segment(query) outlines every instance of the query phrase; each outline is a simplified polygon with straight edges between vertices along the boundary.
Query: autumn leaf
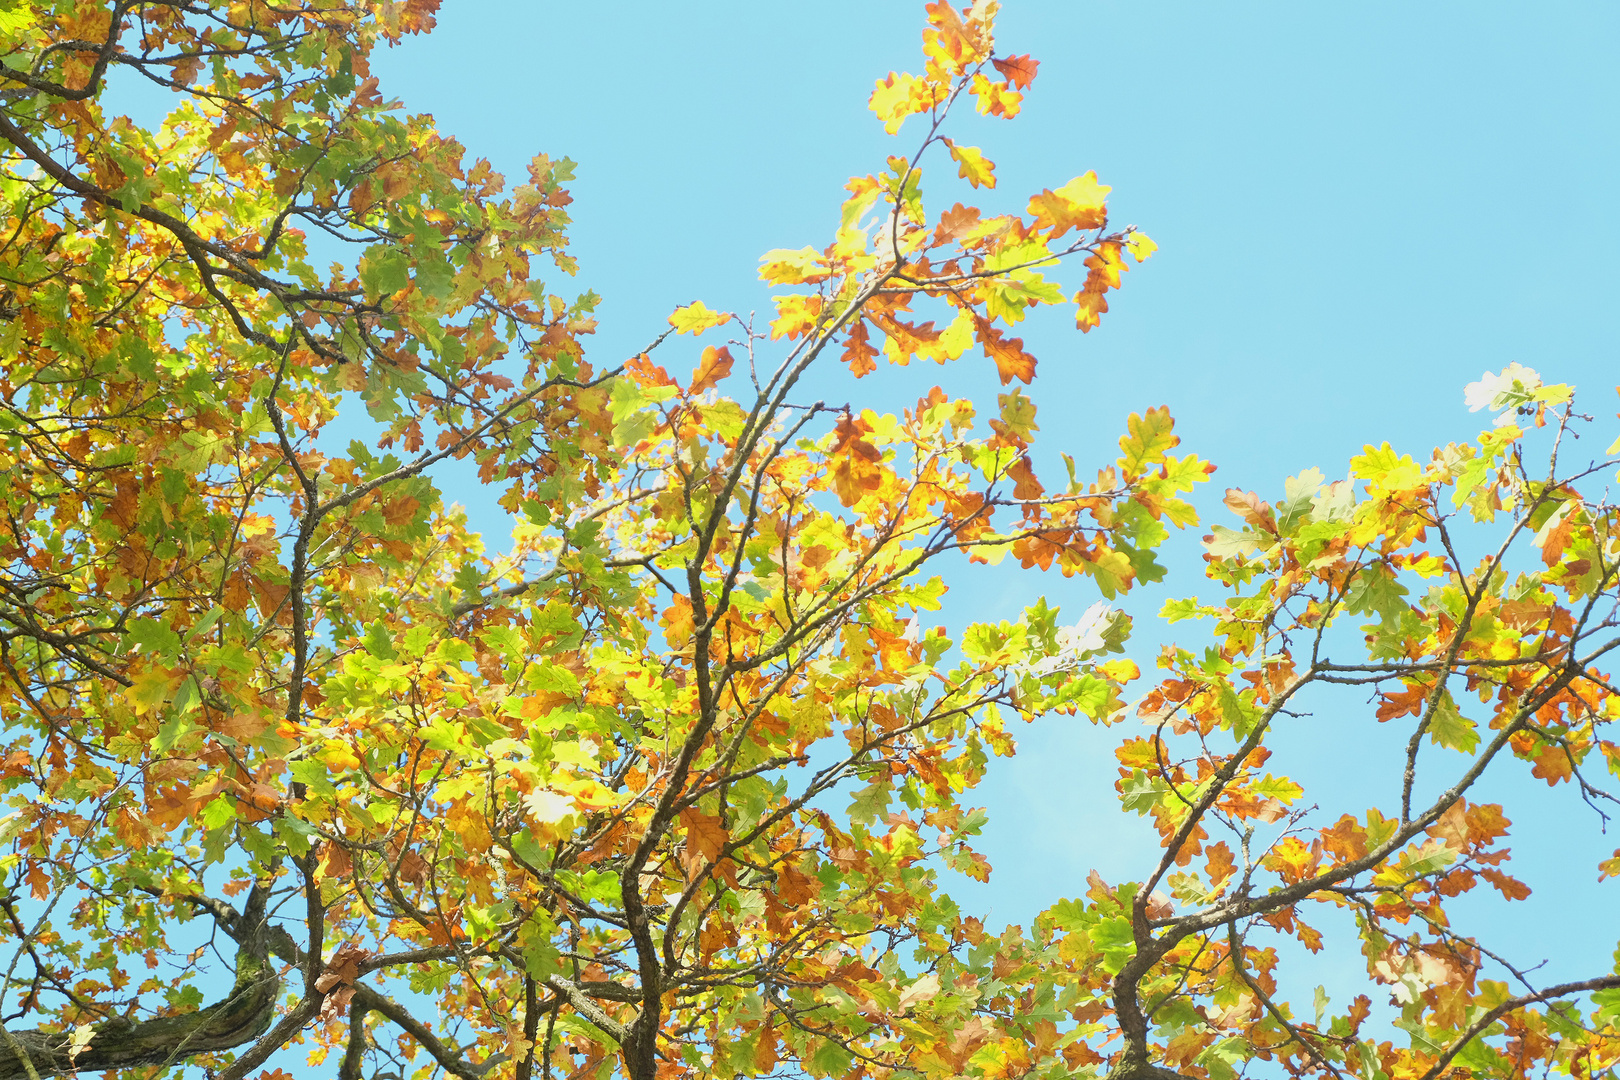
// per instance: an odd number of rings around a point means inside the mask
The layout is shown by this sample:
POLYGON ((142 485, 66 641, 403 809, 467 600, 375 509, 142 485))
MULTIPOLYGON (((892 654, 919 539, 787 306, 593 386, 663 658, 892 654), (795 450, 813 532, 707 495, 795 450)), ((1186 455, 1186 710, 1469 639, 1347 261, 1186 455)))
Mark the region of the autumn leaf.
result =
POLYGON ((706 347, 699 364, 693 371, 689 387, 689 393, 697 394, 713 387, 730 374, 734 361, 727 347, 706 347))
POLYGON ((976 188, 982 187, 995 188, 994 163, 985 158, 978 148, 961 146, 949 139, 944 140, 952 158, 959 166, 958 175, 976 188))
POLYGON ((1132 413, 1127 422, 1128 433, 1119 440, 1121 455, 1118 462, 1125 477, 1137 476, 1164 462, 1168 451, 1179 445, 1181 440, 1174 432, 1174 423, 1167 406, 1158 406, 1140 414, 1132 413))
POLYGON ((865 320, 857 320, 849 331, 846 340, 846 346, 842 358, 854 376, 859 378, 875 370, 878 351, 871 343, 870 336, 865 320))
POLYGON ((1056 189, 1046 189, 1030 200, 1027 212, 1034 216, 1037 228, 1048 230, 1053 239, 1060 237, 1072 229, 1088 230, 1102 227, 1107 221, 1105 201, 1111 187, 1099 183, 1093 170, 1056 189))
POLYGON ((997 71, 1020 90, 1027 89, 1034 79, 1040 62, 1027 55, 996 58, 991 61, 997 71))
POLYGON ((924 54, 944 63, 951 72, 960 72, 979 58, 973 34, 963 22, 953 5, 953 0, 931 0, 925 6, 930 26, 924 32, 924 54))
POLYGON ((942 213, 935 233, 939 242, 962 241, 972 235, 977 229, 980 223, 980 211, 976 208, 966 207, 958 203, 949 210, 942 213))
POLYGON ((799 250, 775 249, 761 256, 760 279, 771 285, 802 284, 822 280, 826 277, 821 254, 813 249, 807 247, 799 250))
POLYGON ((678 333, 700 334, 707 330, 722 325, 732 317, 727 313, 711 311, 702 301, 696 301, 690 305, 677 308, 668 320, 678 333))
POLYGON ((911 75, 891 72, 885 79, 879 80, 869 99, 869 108, 884 124, 886 132, 891 135, 897 134, 906 118, 929 107, 933 103, 934 91, 927 81, 911 75))
POLYGON ((711 864, 718 861, 730 836, 721 818, 689 808, 681 813, 680 818, 687 845, 688 858, 698 859, 711 864))
POLYGON ((975 336, 986 353, 994 362, 1002 384, 1006 385, 1016 379, 1027 384, 1033 381, 1035 374, 1036 358, 1024 351, 1022 339, 1007 337, 987 320, 980 319, 975 321, 975 336))
POLYGON ((524 799, 524 804, 531 817, 540 823, 549 825, 559 823, 576 813, 576 805, 572 799, 558 792, 546 789, 537 789, 524 799))

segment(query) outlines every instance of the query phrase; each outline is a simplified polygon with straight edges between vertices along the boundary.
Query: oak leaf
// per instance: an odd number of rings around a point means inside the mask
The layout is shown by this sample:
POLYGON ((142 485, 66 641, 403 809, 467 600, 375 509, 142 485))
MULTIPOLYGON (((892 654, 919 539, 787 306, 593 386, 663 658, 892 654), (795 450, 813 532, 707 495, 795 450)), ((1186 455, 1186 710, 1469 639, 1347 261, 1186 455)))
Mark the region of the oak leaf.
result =
POLYGON ((689 305, 677 308, 669 318, 669 324, 680 334, 691 333, 695 335, 722 325, 730 319, 729 313, 712 311, 700 300, 689 305))
POLYGON ((994 58, 992 62, 997 71, 1006 79, 1020 90, 1026 89, 1035 78, 1040 61, 1026 55, 1003 58, 994 58))
POLYGON ((953 160, 958 164, 958 175, 969 182, 974 187, 994 188, 996 183, 994 172, 994 163, 984 156, 978 148, 960 145, 949 139, 944 139, 945 143, 953 160))
POLYGON ((693 371, 689 387, 689 393, 698 394, 715 386, 731 372, 734 360, 727 346, 705 348, 699 364, 693 371))
POLYGON ((1030 200, 1027 212, 1034 215, 1037 227, 1049 231, 1054 240, 1072 229, 1088 230, 1102 227, 1107 221, 1105 201, 1111 187, 1099 183, 1095 171, 1090 171, 1055 190, 1045 189, 1030 200))

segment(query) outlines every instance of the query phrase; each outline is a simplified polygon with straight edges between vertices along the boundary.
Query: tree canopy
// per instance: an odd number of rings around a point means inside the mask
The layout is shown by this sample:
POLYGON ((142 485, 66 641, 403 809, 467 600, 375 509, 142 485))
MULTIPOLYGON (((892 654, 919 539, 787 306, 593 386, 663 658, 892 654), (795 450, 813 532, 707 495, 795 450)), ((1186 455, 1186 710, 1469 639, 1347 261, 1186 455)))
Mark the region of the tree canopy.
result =
POLYGON ((1344 482, 1302 472, 1275 503, 1229 491, 1241 528, 1213 527, 1205 559, 1221 599, 1170 601, 1169 618, 1212 620, 1214 644, 1162 653, 1162 678, 1127 702, 1129 620, 1108 601, 1165 573, 1155 554, 1172 530, 1199 522, 1187 496, 1215 470, 1180 443, 1164 407, 1122 417, 1117 459, 1038 470, 1034 359, 1014 332, 1032 308, 1068 306, 1084 332, 1153 241, 1112 219, 1095 173, 1005 202, 990 157, 953 136, 953 112, 1014 119, 1039 63, 996 47, 994 2, 927 4, 921 72, 880 79, 869 105, 903 150, 849 183, 830 238, 761 259, 776 310, 765 325, 694 301, 659 319, 634 357, 591 354, 596 296, 553 293, 537 274, 566 274, 570 161, 538 156, 517 186, 383 93, 367 62, 376 47, 432 28, 435 2, 34 1, 0 12, 3 239, 0 243, 0 708, 5 716, 0 1077, 201 1068, 222 1080, 315 1068, 342 1077, 905 1077, 1232 1076, 1250 1066, 1325 1077, 1593 1075, 1620 1060, 1620 974, 1546 987, 1450 925, 1445 900, 1484 883, 1512 900, 1504 807, 1477 801, 1476 782, 1519 761, 1603 810, 1620 700, 1599 663, 1616 645, 1620 541, 1600 484, 1614 457, 1569 466, 1574 392, 1517 367, 1469 388, 1509 421, 1424 463, 1370 446, 1344 482), (1076 883, 1030 926, 996 931, 948 898, 949 874, 988 875, 966 794, 1013 745, 1012 722, 1055 715, 1126 727, 1118 795, 1158 827, 1164 849, 1144 881, 1076 883), (1410 728, 1403 769, 1342 817, 1307 806, 1300 785, 1264 769, 1271 735, 1337 686, 1357 688, 1370 719, 1410 728), (1341 918, 1360 936, 1369 984, 1395 1000, 1410 1046, 1373 1037, 1369 1000, 1289 1002, 1271 935, 1322 948, 1310 919, 1341 918), (943 566, 1006 561, 1091 582, 1103 599, 1079 613, 1037 603, 1013 621, 942 627, 943 566), (916 404, 898 414, 808 399, 809 371, 989 364, 1004 387, 991 407, 920 379, 916 404), (477 465, 478 491, 518 520, 508 545, 488 549, 432 471, 450 459, 477 465), (118 114, 116 78, 167 87, 175 105, 159 126, 118 114), (924 164, 986 204, 924 208, 924 164), (334 436, 355 409, 381 427, 373 440, 334 436))

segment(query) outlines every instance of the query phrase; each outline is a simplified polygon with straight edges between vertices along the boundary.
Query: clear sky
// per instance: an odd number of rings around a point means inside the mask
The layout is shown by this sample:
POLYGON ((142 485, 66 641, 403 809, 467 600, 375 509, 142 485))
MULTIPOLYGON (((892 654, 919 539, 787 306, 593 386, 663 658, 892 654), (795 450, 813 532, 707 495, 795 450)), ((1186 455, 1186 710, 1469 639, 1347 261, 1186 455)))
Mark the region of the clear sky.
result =
MULTIPOLYGON (((1356 5, 1008 0, 997 30, 1002 53, 1033 53, 1043 64, 1016 122, 972 120, 961 133, 999 162, 995 207, 1020 210, 1029 194, 1093 168, 1111 186, 1114 220, 1141 225, 1162 251, 1129 276, 1098 331, 1079 336, 1068 313, 1024 324, 1039 367, 1043 452, 1100 464, 1132 411, 1168 403, 1189 449, 1219 464, 1204 519, 1223 521, 1218 489, 1237 485, 1274 499, 1284 477, 1314 465, 1337 477, 1364 443, 1388 440, 1423 460, 1435 444, 1474 436, 1488 421, 1462 407, 1463 384, 1517 361, 1579 387, 1585 411, 1611 417, 1620 374, 1615 323, 1620 7, 1609 3, 1361 2, 1356 5)), ((919 66, 922 2, 553 2, 450 0, 435 32, 379 58, 383 88, 517 180, 534 151, 577 160, 573 236, 579 285, 605 297, 594 350, 605 361, 631 354, 654 336, 673 306, 700 298, 716 310, 770 310, 754 271, 763 250, 827 242, 845 180, 911 148, 916 135, 889 140, 864 105, 876 77, 919 66)), ((1020 732, 1021 753, 970 800, 990 805, 991 886, 963 894, 1001 919, 1024 920, 1057 897, 1078 894, 1092 866, 1113 880, 1143 872, 1145 832, 1112 801, 1114 733, 1053 721, 1020 732)), ((1549 792, 1539 783, 1502 796, 1528 800, 1513 829, 1514 860, 1538 892, 1513 910, 1462 904, 1466 930, 1509 938, 1517 961, 1552 960, 1544 976, 1587 976, 1605 968, 1620 904, 1593 867, 1615 844, 1567 788, 1549 792)), ((1364 703, 1346 699, 1284 742, 1302 755, 1287 765, 1328 813, 1363 810, 1331 799, 1380 757, 1364 703)), ((971 614, 1011 614, 1043 590, 1073 615, 1096 598, 1083 581, 953 569, 953 624, 971 614)), ((896 410, 937 381, 991 399, 1000 388, 985 361, 965 371, 906 370, 818 387, 830 399, 896 410)), ((1166 634, 1151 616, 1166 597, 1207 589, 1193 536, 1172 547, 1170 580, 1130 600, 1144 669, 1166 634)), ((1307 985, 1363 965, 1343 950, 1316 961, 1307 985)))

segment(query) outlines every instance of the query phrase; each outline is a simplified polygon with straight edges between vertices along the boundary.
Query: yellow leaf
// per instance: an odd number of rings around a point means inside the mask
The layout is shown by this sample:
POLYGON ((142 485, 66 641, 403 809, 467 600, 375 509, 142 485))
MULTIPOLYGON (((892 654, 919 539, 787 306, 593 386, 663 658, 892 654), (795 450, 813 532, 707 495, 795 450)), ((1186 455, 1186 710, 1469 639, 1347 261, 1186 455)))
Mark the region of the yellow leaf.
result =
POLYGON ((1147 234, 1140 232, 1133 232, 1127 240, 1126 245, 1130 253, 1138 263, 1143 262, 1158 250, 1158 246, 1147 234))
POLYGON ((994 188, 996 183, 994 172, 994 163, 985 157, 978 148, 958 145, 947 138, 945 142, 952 158, 959 166, 959 176, 967 180, 974 187, 994 188))
POLYGON ((786 336, 791 341, 815 328, 823 304, 820 297, 807 295, 789 295, 772 298, 779 315, 771 324, 771 336, 773 340, 786 336))
POLYGON ((1098 665, 1098 670, 1106 677, 1115 682, 1122 683, 1131 681, 1139 677, 1141 673, 1138 665, 1133 661, 1127 658, 1120 658, 1098 665))
POLYGON ((809 247, 796 250, 786 249, 773 249, 761 257, 760 278, 769 284, 798 284, 823 280, 828 276, 819 251, 809 247))
POLYGON ((892 72, 883 80, 879 80, 869 100, 869 108, 884 123, 887 134, 896 134, 908 116, 931 106, 936 98, 927 80, 905 73, 892 72))
POLYGON ((160 666, 152 666, 141 671, 123 692, 123 697, 137 715, 145 715, 159 708, 169 700, 181 681, 181 674, 160 666))
POLYGON ((1061 236, 1071 229, 1089 229, 1102 227, 1107 219, 1105 200, 1112 187, 1098 183, 1096 172, 1090 171, 1056 190, 1047 189, 1030 199, 1027 211, 1036 217, 1037 227, 1050 229, 1053 238, 1061 236))
POLYGON ((337 773, 358 769, 362 762, 349 745, 337 740, 333 740, 326 743, 320 754, 320 758, 330 771, 337 773))
POLYGON ((668 320, 678 333, 700 334, 707 330, 724 324, 730 317, 729 313, 712 311, 700 300, 690 305, 678 307, 668 320))

